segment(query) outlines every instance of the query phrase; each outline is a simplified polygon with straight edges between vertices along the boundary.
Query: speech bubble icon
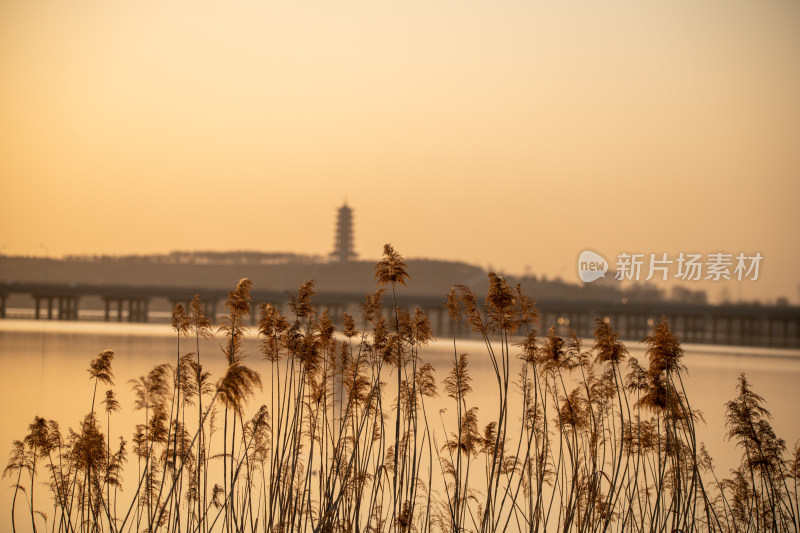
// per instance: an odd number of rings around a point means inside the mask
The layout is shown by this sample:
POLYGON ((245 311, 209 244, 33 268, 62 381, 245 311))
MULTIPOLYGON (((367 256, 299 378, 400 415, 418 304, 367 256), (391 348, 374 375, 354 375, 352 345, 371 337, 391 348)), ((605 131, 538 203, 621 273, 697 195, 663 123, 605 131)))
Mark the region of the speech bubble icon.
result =
POLYGON ((580 254, 578 262, 578 270, 580 279, 585 283, 592 282, 600 278, 604 278, 608 268, 608 264, 605 258, 594 252, 589 250, 585 250, 580 254))

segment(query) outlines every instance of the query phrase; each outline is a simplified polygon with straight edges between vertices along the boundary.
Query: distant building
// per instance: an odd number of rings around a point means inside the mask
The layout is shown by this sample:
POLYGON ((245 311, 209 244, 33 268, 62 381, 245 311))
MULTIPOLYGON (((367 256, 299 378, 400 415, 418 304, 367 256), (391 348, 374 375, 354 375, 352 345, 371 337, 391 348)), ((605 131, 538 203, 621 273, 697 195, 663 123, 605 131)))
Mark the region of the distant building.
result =
POLYGON ((331 260, 337 262, 347 262, 356 258, 357 254, 354 250, 353 227, 353 211, 346 203, 338 209, 334 249, 330 256, 331 260))

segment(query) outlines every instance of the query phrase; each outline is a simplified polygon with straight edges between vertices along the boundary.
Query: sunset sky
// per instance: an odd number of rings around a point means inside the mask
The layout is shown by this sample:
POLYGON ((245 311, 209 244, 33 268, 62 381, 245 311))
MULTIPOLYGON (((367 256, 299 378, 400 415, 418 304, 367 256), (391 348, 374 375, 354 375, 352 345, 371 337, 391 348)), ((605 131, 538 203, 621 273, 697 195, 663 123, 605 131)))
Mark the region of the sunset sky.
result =
POLYGON ((770 299, 786 294, 796 304, 800 287, 800 3, 792 1, 558 2, 510 1, 310 2, 210 1, 162 2, 52 2, 3 0, 0 13, 0 254, 113 254, 240 249, 325 254, 332 250, 335 210, 346 199, 356 212, 356 249, 363 258, 377 258, 388 241, 406 256, 460 260, 513 273, 532 272, 577 282, 577 254, 589 247, 613 261, 619 252, 762 253, 761 278, 742 287, 743 297, 770 299))

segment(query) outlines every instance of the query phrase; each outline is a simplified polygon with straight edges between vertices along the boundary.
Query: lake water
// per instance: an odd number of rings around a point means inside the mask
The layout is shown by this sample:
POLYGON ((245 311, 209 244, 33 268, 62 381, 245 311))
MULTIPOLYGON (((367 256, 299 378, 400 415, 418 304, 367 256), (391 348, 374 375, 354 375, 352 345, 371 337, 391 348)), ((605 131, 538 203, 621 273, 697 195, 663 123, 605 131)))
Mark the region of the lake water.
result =
MULTIPOLYGON (((121 433, 129 442, 134 424, 141 421, 142 414, 133 410, 133 395, 127 382, 147 373, 155 364, 175 361, 177 346, 173 331, 165 324, 127 324, 22 320, 1 320, 0 325, 0 392, 3 408, 0 412, 0 459, 7 460, 12 440, 23 438, 34 416, 58 420, 64 433, 69 426, 75 428, 91 406, 92 387, 87 370, 89 363, 101 350, 112 349, 116 355, 113 365, 117 393, 123 411, 112 420, 111 437, 115 442, 121 433)), ((792 350, 684 345, 689 372, 685 382, 691 405, 703 411, 707 422, 698 429, 698 438, 705 443, 715 460, 718 476, 725 477, 738 463, 739 453, 734 444, 724 439, 724 403, 734 397, 737 376, 744 371, 756 392, 764 397, 773 416, 773 428, 791 449, 800 437, 800 351, 792 350)), ((458 351, 469 353, 475 392, 469 403, 480 406, 480 427, 497 415, 489 406, 495 404, 496 384, 482 341, 459 341, 458 351)), ((451 340, 431 344, 423 353, 423 360, 435 365, 437 384, 446 376, 452 363, 453 348, 451 340)), ((201 345, 203 360, 215 378, 220 376, 224 367, 219 340, 208 340, 201 345)), ((13 481, 4 478, 0 491, 0 531, 9 528, 13 481)), ((245 346, 249 365, 267 377, 270 366, 256 353, 256 337, 250 337, 245 346)), ((18 500, 17 527, 31 526, 25 518, 28 508, 18 500)), ((432 402, 429 413, 444 408, 453 408, 451 399, 445 397, 432 402)), ((629 352, 646 365, 642 345, 628 343, 629 352)), ((249 406, 250 414, 265 400, 256 397, 249 406)), ((183 341, 182 352, 194 351, 194 342, 183 341)), ((135 461, 129 458, 128 468, 135 472, 135 461)), ((37 487, 39 497, 45 496, 46 488, 37 487)), ((98 401, 104 392, 104 388, 98 391, 98 401)))

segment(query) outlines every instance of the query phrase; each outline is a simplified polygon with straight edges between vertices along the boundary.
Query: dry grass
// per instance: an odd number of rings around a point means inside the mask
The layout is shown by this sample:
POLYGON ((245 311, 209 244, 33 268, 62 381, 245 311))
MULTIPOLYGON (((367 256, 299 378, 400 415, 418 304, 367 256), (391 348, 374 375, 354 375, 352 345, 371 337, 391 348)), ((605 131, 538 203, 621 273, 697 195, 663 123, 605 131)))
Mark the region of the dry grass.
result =
POLYGON ((612 324, 598 320, 593 346, 587 347, 573 334, 563 338, 553 329, 538 338, 536 303, 493 273, 484 306, 468 287, 454 286, 445 304, 454 323, 464 320, 484 341, 485 354, 461 354, 453 337, 453 364, 441 387, 454 409, 433 414, 427 402, 438 393, 432 366, 421 361, 421 352, 433 337, 427 317, 419 310, 399 309, 395 292, 410 279, 402 256, 388 244, 374 274, 381 288, 364 299, 359 320, 345 313, 338 334, 328 313, 313 306, 314 282, 304 283, 291 301, 288 318, 270 304, 260 307, 259 350, 271 369, 266 379, 247 365, 242 345, 250 313, 250 280, 242 280, 228 296, 227 313, 215 333, 197 297, 188 310, 178 305, 173 317, 178 352, 173 364, 161 364, 131 383, 142 418, 129 441, 109 442, 114 415, 121 408, 112 387, 104 395, 105 428, 101 427, 95 404, 98 384, 113 387, 113 351, 103 351, 91 362, 92 406, 77 430, 61 431, 57 422, 36 417, 22 440, 14 441, 4 476, 13 480, 12 530, 25 514, 36 531, 421 531, 798 531, 799 447, 787 455, 785 443, 773 433, 764 401, 741 375, 738 396, 726 404, 728 436, 742 451, 742 462, 729 479, 718 480, 707 452, 694 436, 701 414, 691 406, 682 383, 683 349, 664 319, 646 339, 648 365, 629 357, 612 324), (488 358, 497 399, 492 406, 471 404, 470 356, 488 358), (216 381, 202 368, 200 338, 219 337, 227 370, 216 381), (136 480, 136 492, 121 501, 122 474, 136 480), (248 403, 264 399, 251 418, 244 415, 248 403), (509 405, 521 406, 522 420, 511 421, 509 405), (36 489, 44 483, 49 489, 49 502, 36 489))

